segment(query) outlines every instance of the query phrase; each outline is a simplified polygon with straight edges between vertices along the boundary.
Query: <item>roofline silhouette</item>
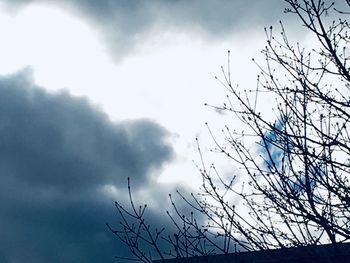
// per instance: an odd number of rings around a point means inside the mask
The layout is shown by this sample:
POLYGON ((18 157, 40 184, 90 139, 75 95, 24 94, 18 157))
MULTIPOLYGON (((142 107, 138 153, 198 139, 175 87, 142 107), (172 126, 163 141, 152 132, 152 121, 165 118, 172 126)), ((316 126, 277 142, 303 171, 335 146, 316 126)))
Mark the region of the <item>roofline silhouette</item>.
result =
POLYGON ((232 263, 337 263, 350 262, 350 243, 337 243, 339 244, 315 245, 289 248, 265 250, 261 251, 241 252, 204 256, 199 256, 184 258, 172 258, 164 260, 155 260, 154 263, 232 263))

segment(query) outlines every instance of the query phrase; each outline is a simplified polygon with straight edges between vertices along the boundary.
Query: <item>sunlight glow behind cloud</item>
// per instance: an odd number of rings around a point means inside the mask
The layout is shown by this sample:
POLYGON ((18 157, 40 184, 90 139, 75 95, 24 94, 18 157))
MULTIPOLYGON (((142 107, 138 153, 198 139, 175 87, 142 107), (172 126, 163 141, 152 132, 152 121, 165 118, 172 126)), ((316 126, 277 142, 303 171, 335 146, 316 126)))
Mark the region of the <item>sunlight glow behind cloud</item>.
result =
POLYGON ((91 83, 91 81, 100 82, 100 78, 96 79, 97 71, 103 72, 104 80, 108 83, 108 77, 112 72, 113 66, 106 56, 102 47, 98 42, 90 28, 77 19, 56 8, 54 8, 37 5, 25 8, 12 17, 3 13, 0 14, 0 31, 3 37, 0 46, 0 58, 1 56, 0 69, 1 73, 9 73, 26 66, 30 66, 34 69, 35 79, 38 84, 54 89, 69 87, 78 89, 91 83))

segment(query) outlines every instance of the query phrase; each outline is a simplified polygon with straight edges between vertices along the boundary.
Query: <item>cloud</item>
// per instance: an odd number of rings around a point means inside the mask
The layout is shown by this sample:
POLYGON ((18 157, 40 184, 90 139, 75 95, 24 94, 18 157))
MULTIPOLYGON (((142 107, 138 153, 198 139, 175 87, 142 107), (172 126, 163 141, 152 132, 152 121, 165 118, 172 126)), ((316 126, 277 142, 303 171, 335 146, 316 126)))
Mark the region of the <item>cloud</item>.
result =
POLYGON ((168 132, 154 122, 147 120, 124 121, 112 123, 104 113, 93 106, 86 99, 73 97, 66 92, 51 94, 33 84, 29 73, 25 71, 0 78, 0 175, 1 179, 0 190, 0 261, 5 263, 16 262, 111 262, 119 248, 115 239, 107 230, 104 224, 116 220, 113 204, 114 199, 103 189, 113 186, 119 193, 119 198, 123 200, 127 177, 131 177, 135 190, 147 188, 153 182, 152 175, 172 158, 173 152, 167 142, 168 132))
POLYGON ((85 18, 91 24, 93 28, 99 31, 115 60, 119 60, 136 47, 143 44, 147 38, 157 36, 163 32, 173 31, 188 32, 195 35, 203 37, 211 41, 220 41, 234 34, 240 33, 258 28, 262 30, 264 26, 267 26, 280 20, 285 6, 284 1, 263 1, 257 0, 249 1, 249 6, 245 0, 205 0, 201 1, 191 0, 163 0, 143 1, 139 0, 133 1, 123 0, 119 1, 99 0, 101 1, 87 0, 70 1, 66 0, 61 1, 41 0, 12 0, 7 2, 9 6, 14 10, 31 3, 43 3, 61 7, 85 18))

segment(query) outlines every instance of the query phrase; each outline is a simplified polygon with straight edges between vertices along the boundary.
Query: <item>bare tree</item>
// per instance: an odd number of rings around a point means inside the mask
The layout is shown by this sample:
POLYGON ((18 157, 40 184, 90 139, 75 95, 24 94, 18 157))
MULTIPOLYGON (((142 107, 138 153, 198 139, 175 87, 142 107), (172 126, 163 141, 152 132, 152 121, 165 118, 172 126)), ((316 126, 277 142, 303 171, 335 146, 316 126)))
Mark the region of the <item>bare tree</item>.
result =
POLYGON ((214 165, 207 167, 204 161, 198 166, 204 183, 197 194, 185 195, 178 193, 191 212, 183 214, 170 197, 175 212, 167 213, 176 230, 173 234, 167 229, 156 230, 146 223, 144 215, 146 206, 136 210, 130 191, 131 209, 124 209, 118 201, 116 206, 122 220, 118 229, 111 229, 139 261, 150 262, 153 258, 182 257, 234 252, 236 244, 247 251, 331 243, 336 250, 336 244, 350 240, 350 186, 349 182, 350 168, 350 110, 349 25, 346 18, 350 13, 345 9, 350 7, 350 1, 343 1, 338 8, 334 3, 318 0, 285 0, 289 7, 284 11, 299 18, 303 25, 316 41, 312 48, 303 47, 300 43, 291 43, 282 24, 279 37, 275 37, 273 27, 266 28, 267 45, 262 52, 267 64, 257 64, 261 71, 256 89, 242 90, 231 83, 230 60, 219 81, 228 91, 227 101, 220 106, 212 106, 217 109, 231 113, 245 128, 242 133, 225 126, 222 137, 211 133, 216 146, 214 150, 232 160, 239 172, 230 178, 221 175, 214 165), (269 114, 260 111, 266 94, 275 102, 269 114), (236 182, 236 177, 241 177, 240 186, 236 182))

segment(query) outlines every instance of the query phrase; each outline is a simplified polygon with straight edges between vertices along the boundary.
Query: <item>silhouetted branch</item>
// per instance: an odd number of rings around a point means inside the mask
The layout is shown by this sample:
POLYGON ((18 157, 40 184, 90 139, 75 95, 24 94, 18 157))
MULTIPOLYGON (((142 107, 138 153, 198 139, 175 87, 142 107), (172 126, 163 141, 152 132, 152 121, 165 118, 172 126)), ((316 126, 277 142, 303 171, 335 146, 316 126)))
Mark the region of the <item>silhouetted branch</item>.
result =
POLYGON ((203 182, 197 194, 176 193, 190 211, 183 213, 170 194, 170 201, 174 211, 166 211, 173 230, 152 228, 145 220, 146 206, 135 207, 128 181, 130 205, 126 210, 116 201, 116 207, 121 219, 119 230, 110 229, 129 249, 136 259, 145 262, 151 262, 153 258, 184 257, 219 253, 226 254, 236 250, 236 245, 245 250, 259 250, 331 243, 336 247, 336 243, 350 241, 350 187, 349 183, 350 167, 350 108, 349 25, 345 18, 349 11, 336 8, 333 2, 317 0, 286 0, 288 7, 285 12, 298 17, 315 41, 315 46, 309 50, 298 43, 294 43, 288 38, 284 25, 280 22, 280 34, 277 38, 272 27, 265 29, 267 43, 261 54, 265 57, 265 64, 256 63, 260 71, 255 89, 243 90, 231 83, 232 73, 229 51, 227 67, 221 67, 222 77, 215 77, 228 93, 226 100, 222 105, 210 105, 216 110, 231 113, 235 121, 240 123, 241 132, 225 127, 219 137, 213 133, 210 127, 206 124, 215 145, 212 151, 222 155, 233 163, 238 172, 230 177, 222 176, 214 164, 208 165, 205 161, 198 141, 196 139, 200 162, 198 168, 203 182), (267 95, 271 101, 271 114, 262 113, 261 103, 267 95), (332 21, 331 16, 341 16, 332 21), (240 179, 239 185, 236 178, 240 179))

